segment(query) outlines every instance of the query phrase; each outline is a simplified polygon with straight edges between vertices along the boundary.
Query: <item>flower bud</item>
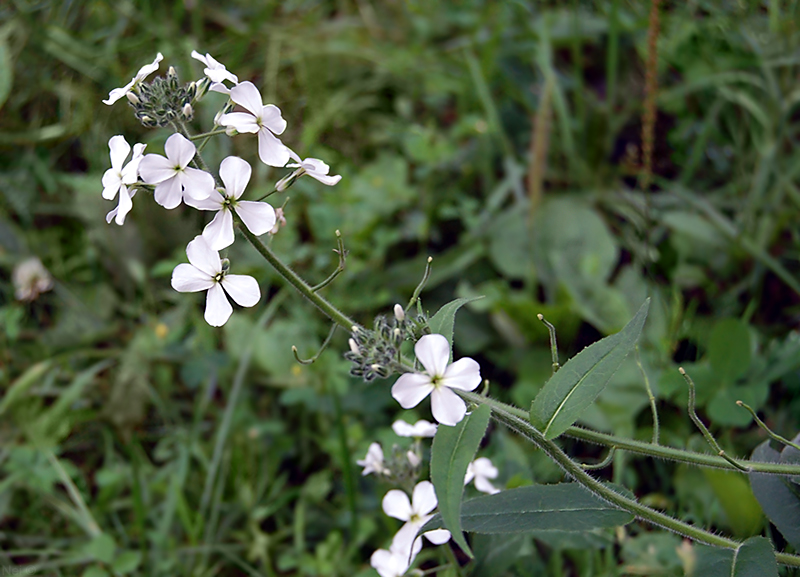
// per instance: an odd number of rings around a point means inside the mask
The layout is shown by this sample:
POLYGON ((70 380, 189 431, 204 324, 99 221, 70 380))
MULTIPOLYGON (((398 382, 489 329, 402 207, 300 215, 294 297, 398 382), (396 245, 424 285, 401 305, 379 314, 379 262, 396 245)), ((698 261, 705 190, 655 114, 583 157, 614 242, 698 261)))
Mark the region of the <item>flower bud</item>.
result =
POLYGON ((190 103, 185 103, 182 109, 182 113, 186 120, 191 120, 193 117, 193 111, 192 107, 190 103))
POLYGON ((354 339, 350 338, 348 341, 349 346, 351 351, 355 354, 360 354, 359 348, 358 347, 354 339))
POLYGON ((402 322, 405 318, 405 313, 401 305, 399 304, 395 304, 394 307, 394 314, 397 321, 402 322))
POLYGON ((213 121, 215 126, 219 126, 219 121, 221 117, 224 113, 222 109, 215 114, 213 121))
POLYGON ((409 450, 407 453, 407 458, 410 463, 414 468, 418 467, 421 461, 420 457, 415 453, 414 452, 409 450))
POLYGON ((283 191, 293 184, 293 182, 297 177, 301 169, 297 169, 287 176, 281 179, 276 183, 275 187, 278 192, 282 192, 283 191))
POLYGON ((228 136, 232 137, 238 135, 238 131, 232 126, 228 126, 230 127, 227 127, 225 132, 228 136))
POLYGON ((137 96, 137 95, 132 92, 128 91, 125 95, 131 104, 136 105, 140 104, 140 100, 137 96))

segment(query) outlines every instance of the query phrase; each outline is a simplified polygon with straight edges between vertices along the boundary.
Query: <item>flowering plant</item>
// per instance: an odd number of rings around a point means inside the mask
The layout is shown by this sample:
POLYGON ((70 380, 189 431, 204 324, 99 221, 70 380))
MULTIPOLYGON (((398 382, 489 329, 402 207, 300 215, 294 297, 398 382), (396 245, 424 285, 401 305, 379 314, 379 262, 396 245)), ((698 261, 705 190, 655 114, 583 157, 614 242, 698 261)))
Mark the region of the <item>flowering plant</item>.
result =
MULTIPOLYGON (((324 185, 335 186, 341 180, 322 159, 303 158, 281 141, 289 126, 276 104, 265 104, 259 89, 248 80, 243 81, 210 55, 194 51, 191 56, 206 65, 204 78, 182 85, 174 68, 150 82, 145 79, 159 68, 161 54, 123 87, 112 90, 104 103, 111 105, 125 97, 143 125, 173 130, 164 145, 164 155, 144 152, 144 144, 135 143, 131 160, 125 163, 131 149, 121 134, 109 140, 111 167, 102 178, 102 197, 119 202, 108 218, 123 226, 137 192, 152 193, 156 203, 170 210, 182 205, 216 213, 186 248, 187 262, 175 266, 171 284, 178 293, 207 291, 204 318, 214 328, 227 324, 234 311, 228 297, 242 307, 255 307, 261 300, 261 288, 253 276, 229 274, 230 261, 220 253, 236 242, 238 232, 283 279, 333 322, 331 337, 338 326, 348 332, 350 374, 370 382, 398 375, 389 393, 404 410, 414 408, 430 396, 431 413, 439 426, 426 422, 398 424, 393 428, 399 436, 415 438, 411 447, 394 447, 389 459, 378 442, 371 443, 364 459, 357 461, 364 473, 396 485, 381 500, 385 514, 403 522, 387 549, 377 549, 369 559, 380 575, 400 576, 411 570, 423 544, 420 534, 441 548, 443 558, 454 568, 461 566, 449 543, 451 539, 469 558, 475 556, 463 532, 496 534, 557 532, 574 536, 626 525, 634 516, 698 542, 722 548, 734 569, 740 554, 764 564, 800 566, 800 555, 775 552, 764 538, 754 537, 742 542, 693 525, 648 506, 614 486, 599 481, 554 441, 564 435, 619 449, 756 475, 754 487, 767 475, 797 475, 791 451, 782 467, 766 463, 766 449, 747 462, 725 454, 694 412, 694 386, 687 374, 690 415, 717 456, 659 445, 658 414, 651 394, 655 435, 651 444, 620 438, 575 426, 637 344, 649 312, 649 298, 621 331, 594 343, 561 367, 552 332, 552 375, 525 411, 492 399, 477 360, 466 357, 451 362, 455 313, 471 299, 456 299, 431 316, 423 309, 419 296, 430 274, 430 259, 422 281, 406 306, 395 306, 392 317, 378 316, 370 328, 358 324, 318 292, 342 271, 346 254, 340 236, 336 243, 341 265, 325 282, 313 287, 280 260, 264 235, 277 233, 285 218, 285 205, 278 211, 263 199, 242 200, 253 173, 250 163, 235 155, 222 159, 215 173, 201 153, 209 138, 256 134, 258 159, 268 167, 294 169, 275 183, 272 194, 285 192, 296 180, 306 175, 324 185), (507 478, 485 457, 475 457, 492 418, 537 447, 575 481, 556 485, 507 486, 507 478), (209 90, 228 95, 227 101, 215 116, 215 127, 206 133, 190 133, 195 110, 209 90), (465 485, 471 482, 482 495, 462 503, 465 485), (422 439, 433 436, 430 460, 426 462, 422 439)), ((790 541, 796 536, 777 513, 773 520, 790 541)), ((788 448, 800 450, 796 444, 781 438, 788 448)))

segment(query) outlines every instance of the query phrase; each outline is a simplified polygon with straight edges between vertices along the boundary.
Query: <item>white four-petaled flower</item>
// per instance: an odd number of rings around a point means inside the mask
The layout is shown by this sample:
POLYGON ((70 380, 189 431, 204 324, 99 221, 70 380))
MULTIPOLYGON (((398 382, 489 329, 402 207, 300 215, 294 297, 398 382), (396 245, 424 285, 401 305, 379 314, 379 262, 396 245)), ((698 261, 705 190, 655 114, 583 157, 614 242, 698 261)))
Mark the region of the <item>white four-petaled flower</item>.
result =
POLYGON ((437 426, 425 420, 419 420, 412 425, 402 420, 398 420, 393 423, 392 428, 396 435, 403 437, 412 437, 416 438, 433 437, 437 431, 437 426))
POLYGON ((193 49, 191 57, 205 64, 204 74, 212 83, 210 90, 226 94, 230 94, 230 89, 223 84, 223 80, 227 80, 236 85, 239 83, 238 77, 227 70, 225 66, 212 57, 208 52, 204 56, 193 49))
POLYGON ((129 187, 137 182, 139 165, 146 145, 138 143, 134 145, 132 158, 128 163, 124 164, 131 148, 122 135, 115 135, 109 141, 111 168, 106 171, 102 178, 103 189, 102 197, 108 200, 113 200, 115 196, 119 195, 118 206, 107 214, 106 220, 110 223, 113 217, 118 225, 123 225, 126 216, 132 207, 132 199, 134 192, 129 187))
POLYGON ((285 165, 288 168, 297 168, 291 174, 283 178, 276 183, 276 190, 280 192, 286 189, 292 181, 306 174, 326 185, 332 186, 338 183, 342 179, 341 175, 328 175, 331 167, 321 160, 313 158, 299 159, 301 158, 289 149, 290 156, 296 162, 285 165))
POLYGON ((276 167, 284 167, 290 158, 290 150, 275 136, 283 133, 287 124, 281 115, 280 109, 272 104, 264 105, 259 91, 251 82, 245 81, 232 88, 230 92, 230 100, 244 108, 248 112, 234 112, 222 115, 219 120, 220 125, 234 128, 240 133, 252 133, 258 135, 259 157, 265 164, 276 167))
POLYGON ((252 169, 248 163, 239 157, 231 156, 224 159, 220 166, 219 175, 225 186, 221 193, 218 189, 212 190, 208 198, 200 200, 187 198, 186 203, 198 209, 218 211, 216 215, 203 231, 202 235, 213 249, 220 250, 229 246, 234 242, 234 232, 232 211, 236 212, 248 229, 257 236, 267 233, 276 225, 276 212, 268 203, 238 200, 242 195, 251 177, 252 169))
POLYGON ((123 87, 114 89, 110 91, 108 99, 102 101, 104 104, 111 105, 123 97, 134 88, 134 86, 146 78, 151 73, 158 69, 160 61, 163 60, 163 55, 159 52, 155 60, 150 64, 143 66, 129 83, 123 87))
POLYGON ((176 207, 188 196, 196 200, 201 200, 209 197, 214 190, 214 179, 209 173, 188 166, 196 154, 196 146, 181 134, 175 133, 166 140, 165 147, 166 157, 155 154, 147 154, 141 161, 139 167, 139 173, 147 184, 155 184, 154 198, 157 203, 168 209, 172 209, 176 207))
POLYGON ((232 307, 224 293, 227 293, 239 306, 248 307, 254 306, 260 299, 260 290, 255 278, 245 275, 233 275, 224 270, 219 253, 210 247, 202 236, 198 236, 188 244, 186 251, 189 262, 177 265, 173 272, 171 283, 173 288, 179 292, 193 292, 208 290, 204 318, 212 326, 218 327, 224 325, 232 314, 232 307))
POLYGON ((443 335, 434 334, 421 337, 414 346, 415 354, 425 369, 425 373, 406 373, 400 376, 393 386, 391 392, 393 397, 406 409, 414 407, 430 394, 432 411, 434 417, 439 423, 452 426, 458 423, 466 415, 466 406, 463 400, 450 389, 473 391, 481 383, 480 368, 477 362, 470 358, 463 358, 449 365, 450 345, 443 335))
POLYGON ((487 457, 480 457, 471 462, 468 466, 464 482, 464 486, 474 479, 474 484, 477 490, 489 494, 494 494, 500 491, 492 485, 490 479, 496 479, 499 473, 497 469, 487 457))
MULTIPOLYGON (((404 552, 407 557, 411 556, 412 549, 416 547, 415 543, 419 529, 433 517, 432 512, 437 506, 438 502, 433 484, 428 481, 422 481, 415 486, 411 501, 406 493, 400 490, 391 490, 383 497, 382 506, 385 513, 390 516, 406 522, 393 539, 392 550, 404 552)), ((449 531, 442 529, 425 532, 424 536, 433 543, 438 545, 444 543, 450 539, 449 531)))
POLYGON ((358 465, 364 467, 362 474, 363 477, 371 473, 376 473, 380 475, 390 474, 384 463, 384 456, 382 448, 380 444, 374 441, 369 447, 366 455, 364 459, 356 461, 358 465))

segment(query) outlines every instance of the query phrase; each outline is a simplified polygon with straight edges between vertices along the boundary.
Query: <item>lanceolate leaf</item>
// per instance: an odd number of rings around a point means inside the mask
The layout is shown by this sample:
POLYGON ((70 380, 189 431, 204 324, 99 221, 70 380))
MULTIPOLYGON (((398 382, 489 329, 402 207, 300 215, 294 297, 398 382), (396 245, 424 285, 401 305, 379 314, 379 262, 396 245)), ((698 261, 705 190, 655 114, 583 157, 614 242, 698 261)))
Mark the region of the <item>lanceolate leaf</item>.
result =
MULTIPOLYGON (((545 531, 585 532, 600 528, 623 525, 633 521, 633 515, 615 507, 598 498, 577 483, 563 483, 554 485, 535 485, 512 489, 464 502, 461 509, 461 523, 464 531, 482 533, 525 533, 545 531)), ((444 526, 441 518, 438 514, 424 527, 423 531, 444 526)))
POLYGON ((650 302, 649 297, 630 322, 618 333, 605 338, 589 346, 572 358, 556 373, 548 381, 532 403, 530 414, 531 423, 542 431, 548 439, 557 437, 573 424, 601 392, 629 353, 634 348, 643 328, 650 302))
POLYGON ((694 570, 693 575, 705 577, 778 577, 777 563, 773 547, 770 541, 763 537, 751 537, 742 543, 737 550, 702 547, 698 549, 697 563, 694 570))
MULTIPOLYGON (((749 476, 752 489, 765 514, 795 549, 800 551, 800 487, 788 477, 768 474, 750 472, 749 476)), ((765 462, 783 462, 782 454, 771 448, 768 441, 764 441, 753 452, 751 460, 765 462)))
POLYGON ((429 318, 428 325, 433 334, 440 334, 446 337, 452 348, 452 342, 454 326, 454 320, 456 312, 464 305, 472 301, 484 298, 481 296, 476 297, 464 298, 458 298, 442 306, 433 317, 429 318))
POLYGON ((455 542, 471 557, 473 556, 462 532, 460 515, 465 475, 468 465, 472 461, 487 428, 491 412, 489 405, 482 405, 453 427, 439 424, 432 446, 431 457, 431 480, 435 487, 440 514, 445 527, 450 531, 455 542))

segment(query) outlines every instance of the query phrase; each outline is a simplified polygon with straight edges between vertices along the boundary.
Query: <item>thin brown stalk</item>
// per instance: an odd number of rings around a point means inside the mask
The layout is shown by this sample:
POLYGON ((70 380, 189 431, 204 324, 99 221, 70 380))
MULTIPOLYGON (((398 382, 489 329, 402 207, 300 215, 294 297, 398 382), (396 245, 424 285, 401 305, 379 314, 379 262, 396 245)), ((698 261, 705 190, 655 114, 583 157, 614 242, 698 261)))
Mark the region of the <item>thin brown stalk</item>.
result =
POLYGON ((530 215, 531 221, 541 201, 549 147, 549 138, 551 126, 552 110, 552 79, 548 78, 544 85, 538 109, 533 119, 531 140, 529 156, 528 188, 530 203, 530 215))
POLYGON ((660 0, 651 0, 651 6, 649 18, 647 49, 647 57, 645 79, 645 92, 644 107, 642 117, 642 169, 639 182, 641 188, 644 192, 649 189, 652 179, 653 154, 654 150, 654 138, 656 115, 656 102, 658 89, 657 66, 658 62, 657 43, 660 26, 660 15, 659 10, 660 0))

